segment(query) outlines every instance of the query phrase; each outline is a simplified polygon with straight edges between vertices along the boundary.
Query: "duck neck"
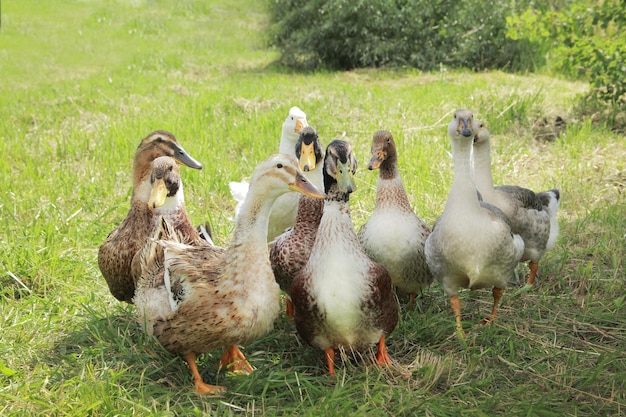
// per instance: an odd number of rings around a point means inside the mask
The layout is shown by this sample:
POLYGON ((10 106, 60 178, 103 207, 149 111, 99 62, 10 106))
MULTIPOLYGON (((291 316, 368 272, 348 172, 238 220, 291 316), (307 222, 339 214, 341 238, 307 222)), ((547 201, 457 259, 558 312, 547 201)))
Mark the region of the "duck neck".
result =
POLYGON ((377 185, 376 202, 376 207, 383 207, 389 205, 399 206, 406 210, 412 210, 404 187, 398 171, 395 155, 394 154, 392 162, 387 158, 381 165, 379 169, 379 176, 377 185))
POLYGON ((478 189, 482 195, 484 200, 488 202, 492 200, 492 196, 494 192, 493 181, 491 169, 490 148, 490 143, 488 141, 478 143, 473 145, 474 175, 474 179, 478 189))
POLYGON ((271 198, 262 195, 251 186, 242 205, 239 213, 236 218, 236 222, 231 243, 231 247, 254 245, 260 243, 265 249, 267 246, 267 237, 269 216, 272 206, 277 197, 271 198))
POLYGON ((320 161, 312 171, 304 172, 305 177, 319 189, 324 189, 324 183, 322 166, 324 161, 320 161))

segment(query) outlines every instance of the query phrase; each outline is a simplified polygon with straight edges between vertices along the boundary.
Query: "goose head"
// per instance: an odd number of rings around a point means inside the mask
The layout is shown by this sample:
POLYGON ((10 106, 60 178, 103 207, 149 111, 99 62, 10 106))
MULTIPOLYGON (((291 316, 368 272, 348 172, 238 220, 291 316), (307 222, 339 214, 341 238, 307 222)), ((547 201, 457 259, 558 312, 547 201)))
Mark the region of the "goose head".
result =
POLYGON ((473 113, 469 110, 461 109, 455 111, 452 121, 448 124, 448 134, 452 139, 471 138, 473 139, 477 130, 476 122, 473 118, 473 113))
POLYGON ((167 199, 177 196, 177 194, 182 193, 182 185, 179 167, 174 159, 168 156, 162 156, 155 159, 152 163, 152 171, 150 175, 151 193, 148 203, 149 208, 153 210, 159 208, 164 205, 167 199))
POLYGON ((349 194, 355 191, 357 187, 353 177, 357 169, 357 162, 352 150, 352 148, 348 142, 341 140, 334 140, 327 146, 323 169, 324 183, 326 194, 330 191, 334 185, 339 193, 343 194, 343 197, 347 202, 349 194))
POLYGON ((322 149, 322 145, 315 129, 309 126, 302 129, 295 147, 295 154, 299 161, 299 165, 300 169, 306 172, 313 171, 322 160, 324 156, 322 149))
POLYGON ((289 113, 282 126, 282 133, 279 152, 292 155, 300 133, 304 127, 308 126, 306 115, 300 108, 295 106, 290 109, 289 113))
POLYGON ((490 132, 486 128, 483 122, 474 119, 474 123, 476 130, 474 137, 473 143, 476 147, 476 145, 488 144, 490 140, 490 132))

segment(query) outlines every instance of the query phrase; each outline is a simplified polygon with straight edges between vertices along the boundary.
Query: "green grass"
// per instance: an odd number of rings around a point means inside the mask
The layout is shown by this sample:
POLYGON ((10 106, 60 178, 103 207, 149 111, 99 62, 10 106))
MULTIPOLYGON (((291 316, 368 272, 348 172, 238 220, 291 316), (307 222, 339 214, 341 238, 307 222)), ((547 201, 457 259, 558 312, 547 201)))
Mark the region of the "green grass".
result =
MULTIPOLYGON (((0 42, 0 272, 0 415, 85 416, 379 415, 476 416, 506 415, 569 416, 626 414, 625 188, 626 140, 570 117, 576 95, 587 86, 549 77, 444 70, 431 73, 368 70, 340 73, 296 74, 272 64, 278 52, 265 49, 262 35, 266 17, 260 3, 250 0, 211 2, 190 0, 170 1, 23 0, 3 3, 0 42), (227 181, 248 178, 257 164, 277 148, 281 123, 292 105, 301 106, 325 143, 340 137, 353 143, 360 165, 357 191, 350 200, 355 227, 360 227, 374 207, 376 174, 365 169, 373 131, 383 128, 393 131, 399 150, 400 170, 416 213, 430 223, 442 212, 452 177, 450 146, 445 131, 453 109, 470 107, 491 130, 495 182, 523 184, 537 190, 561 188, 560 237, 554 250, 544 256, 535 290, 515 298, 508 290, 498 319, 488 328, 477 325, 491 305, 488 290, 462 293, 467 347, 454 337, 454 321, 441 288, 435 283, 418 301, 415 311, 402 311, 399 326, 387 341, 396 366, 381 371, 358 360, 339 362, 337 383, 329 384, 322 353, 304 345, 285 316, 276 321, 275 331, 244 349, 256 371, 248 377, 216 373, 219 351, 203 356, 199 364, 206 382, 226 385, 230 391, 220 399, 195 396, 186 363, 141 333, 132 306, 120 304, 110 295, 97 266, 97 250, 109 231, 125 217, 131 190, 130 173, 133 153, 141 138, 155 129, 172 130, 186 149, 206 167, 201 171, 183 170, 188 211, 195 223, 210 219, 219 244, 226 244, 231 234, 234 203, 229 194, 227 181), (550 144, 533 140, 531 125, 537 117, 560 115, 570 121, 565 135, 550 144)), ((520 266, 522 280, 528 268, 520 266)))

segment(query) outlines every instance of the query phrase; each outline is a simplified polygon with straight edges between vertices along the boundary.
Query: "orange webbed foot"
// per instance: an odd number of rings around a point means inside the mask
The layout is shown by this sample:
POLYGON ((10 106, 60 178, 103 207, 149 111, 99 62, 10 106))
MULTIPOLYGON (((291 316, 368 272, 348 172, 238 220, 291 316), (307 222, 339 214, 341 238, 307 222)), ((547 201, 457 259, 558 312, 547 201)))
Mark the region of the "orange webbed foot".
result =
POLYGON ((391 366, 392 364, 391 359, 386 348, 384 335, 381 335, 379 340, 377 353, 375 358, 378 365, 391 366))
POLYGON ((203 381, 201 376, 197 368, 196 362, 197 356, 194 351, 188 353, 183 356, 190 368, 192 374, 195 387, 195 392, 201 395, 221 395, 227 391, 226 387, 222 386, 213 385, 207 384, 203 381))
POLYGON ((236 345, 232 345, 227 348, 222 355, 219 362, 219 369, 225 369, 234 373, 239 374, 247 375, 253 372, 254 369, 246 359, 244 355, 236 345))

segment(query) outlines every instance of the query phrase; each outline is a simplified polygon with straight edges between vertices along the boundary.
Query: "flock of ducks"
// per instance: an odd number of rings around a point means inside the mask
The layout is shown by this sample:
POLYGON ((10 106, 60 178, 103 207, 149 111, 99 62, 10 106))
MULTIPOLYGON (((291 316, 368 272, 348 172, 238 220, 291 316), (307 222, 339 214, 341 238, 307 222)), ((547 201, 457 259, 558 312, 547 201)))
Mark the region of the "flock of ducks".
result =
POLYGON ((383 130, 374 133, 368 170, 379 170, 375 210, 357 233, 350 217, 349 197, 357 188, 354 178, 358 163, 349 142, 335 139, 324 149, 315 129, 307 125, 305 112, 294 106, 283 124, 279 153, 271 156, 257 166, 249 182, 230 183, 231 192, 237 200, 234 232, 227 248, 217 247, 195 229, 186 212, 179 163, 199 170, 203 166, 185 152, 171 132, 155 131, 141 141, 134 158, 132 204, 126 219, 108 236, 98 252, 98 264, 112 294, 119 300, 135 304, 139 321, 148 335, 154 335, 168 351, 182 355, 190 367, 196 391, 201 394, 222 394, 227 388, 205 383, 196 366, 197 355, 225 347, 218 366, 237 373, 249 374, 254 369, 239 348, 270 332, 279 313, 281 289, 285 294, 286 313, 294 322, 298 333, 308 344, 324 352, 330 377, 335 377, 334 363, 337 349, 359 352, 375 348, 374 362, 387 367, 392 362, 384 341, 397 327, 399 312, 397 293, 408 294, 412 299, 437 279, 449 298, 459 337, 463 338, 459 289, 492 288, 494 301, 492 311, 482 322, 494 320, 505 286, 519 262, 529 261, 530 275, 526 288, 533 286, 541 256, 554 246, 558 233, 557 211, 560 197, 558 189, 540 193, 516 186, 494 187, 491 174, 489 131, 467 110, 457 110, 448 127, 454 166, 454 177, 444 211, 431 227, 413 212, 399 173, 397 149, 391 133, 383 130))

